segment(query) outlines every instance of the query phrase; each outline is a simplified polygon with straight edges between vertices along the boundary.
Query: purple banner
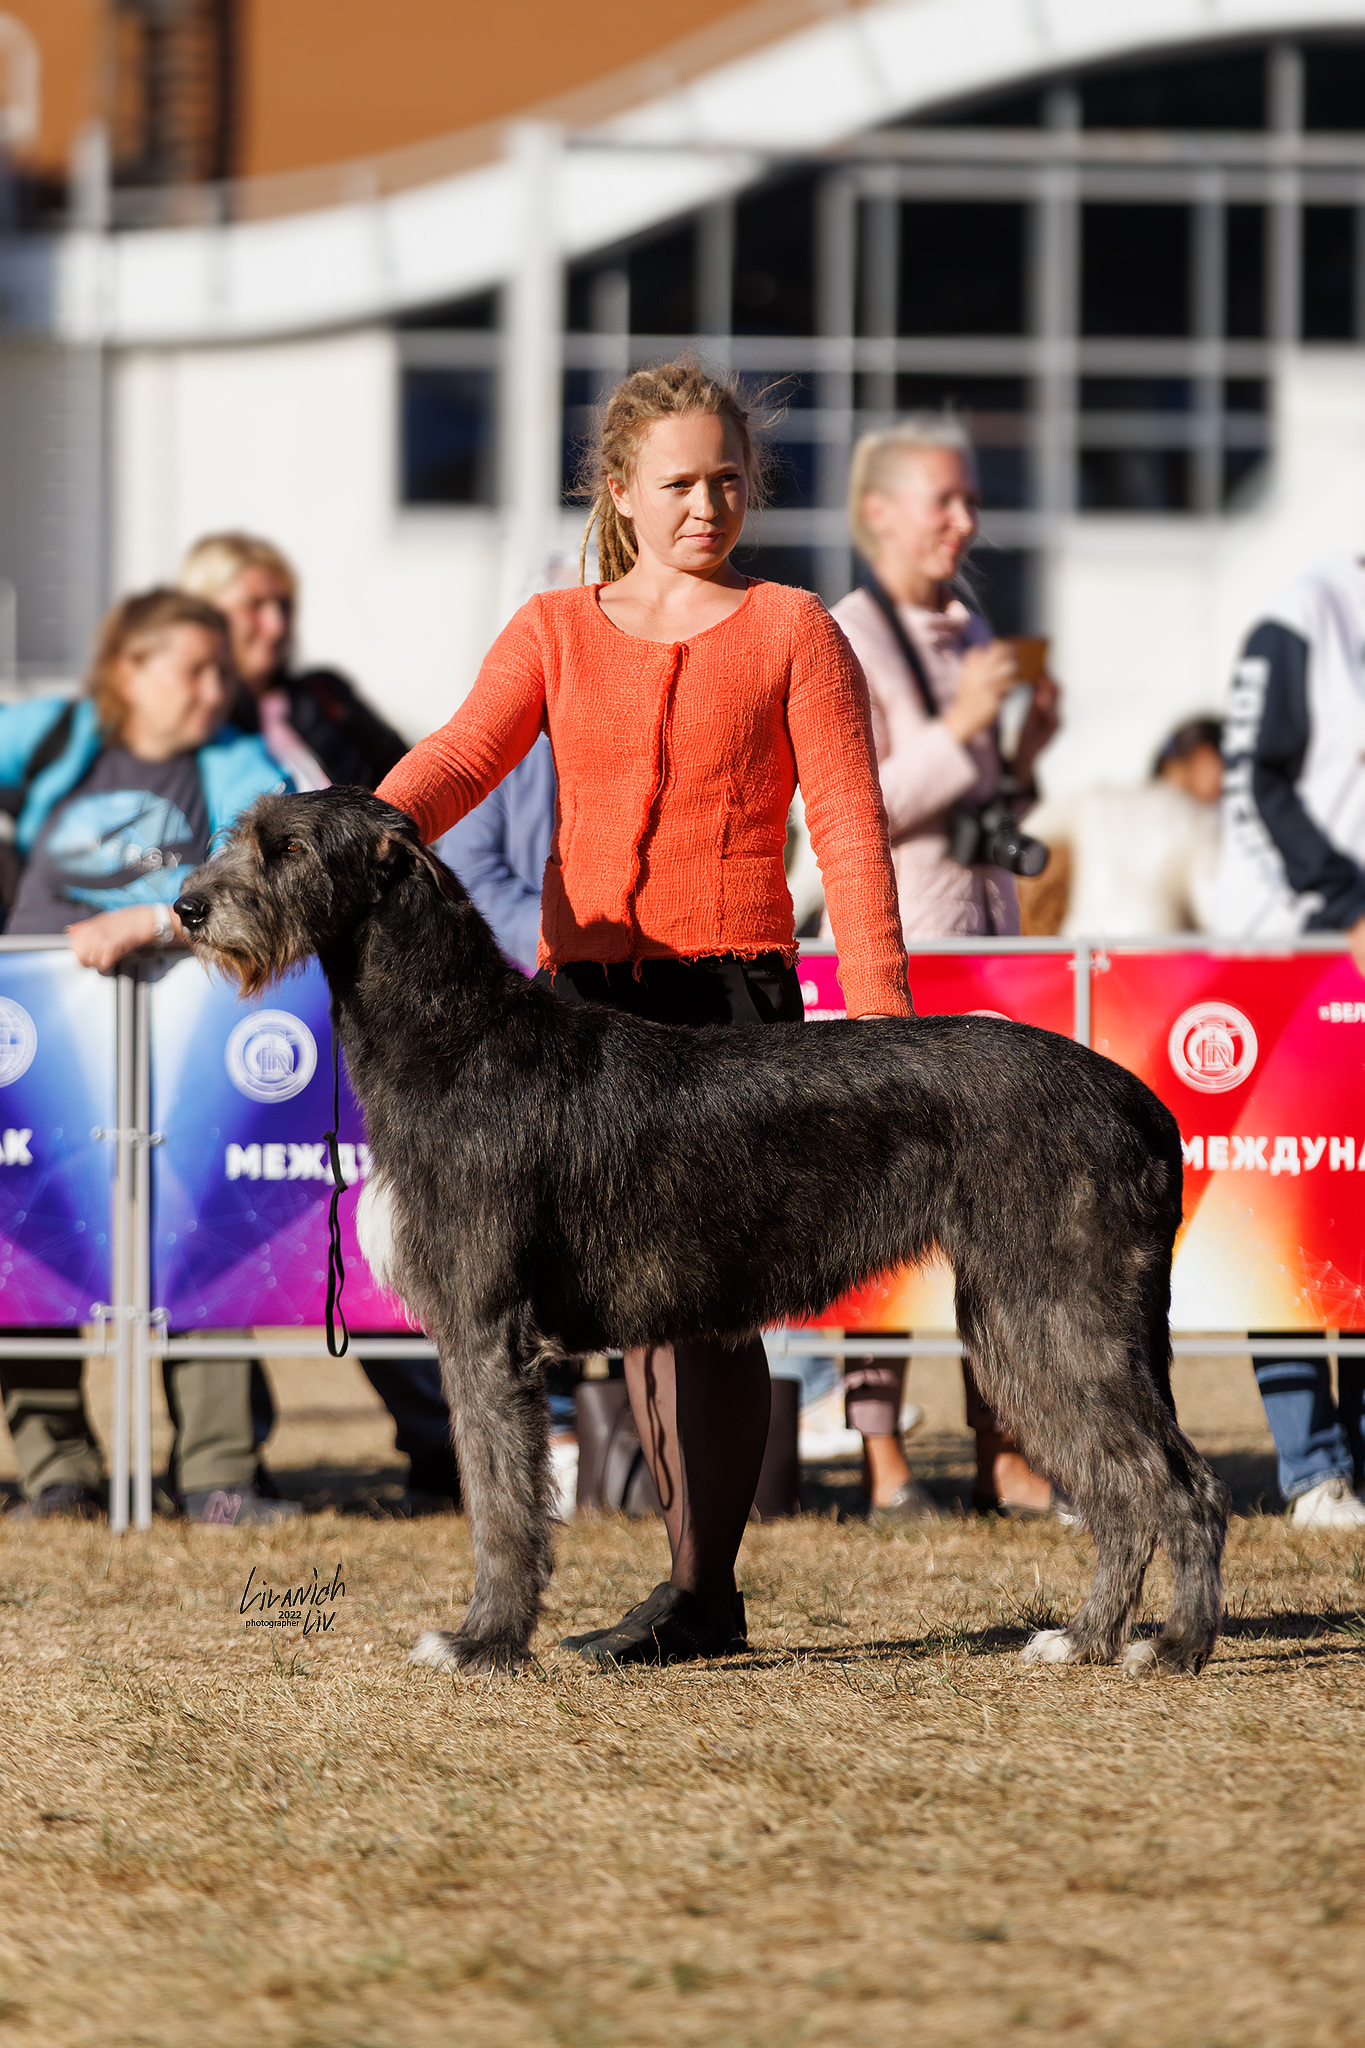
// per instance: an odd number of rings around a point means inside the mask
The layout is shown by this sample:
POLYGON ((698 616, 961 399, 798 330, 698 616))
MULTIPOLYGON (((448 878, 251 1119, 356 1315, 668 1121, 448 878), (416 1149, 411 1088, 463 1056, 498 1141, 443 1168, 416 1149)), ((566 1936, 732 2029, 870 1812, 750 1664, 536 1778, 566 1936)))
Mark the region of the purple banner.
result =
MULTIPOLYGON (((331 1042, 327 987, 316 963, 256 1004, 242 1003, 228 985, 188 959, 175 965, 150 991, 152 1118, 163 1140, 153 1151, 152 1303, 166 1310, 173 1330, 232 1329, 264 1324, 318 1326, 324 1321, 330 1171, 323 1135, 331 1123, 331 1042)), ((402 1306, 376 1286, 358 1251, 353 1225, 357 1194, 369 1162, 361 1112, 347 1084, 343 1064, 340 1137, 343 1173, 352 1187, 340 1204, 347 1273, 343 1307, 352 1330, 409 1332, 402 1306)))
POLYGON ((63 948, 32 953, 0 951, 0 1325, 66 1328, 89 1319, 94 1304, 110 1299, 112 1199, 116 1147, 91 1135, 115 1126, 115 982, 80 966, 63 948))

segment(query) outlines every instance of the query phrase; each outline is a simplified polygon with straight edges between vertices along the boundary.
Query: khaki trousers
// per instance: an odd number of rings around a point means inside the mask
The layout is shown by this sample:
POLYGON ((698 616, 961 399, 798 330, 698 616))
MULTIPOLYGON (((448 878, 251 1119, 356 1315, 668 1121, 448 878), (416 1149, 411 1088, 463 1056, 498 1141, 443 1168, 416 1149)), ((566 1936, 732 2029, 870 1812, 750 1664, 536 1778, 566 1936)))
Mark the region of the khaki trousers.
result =
MULTIPOLYGON (((163 1384, 175 1432, 170 1463, 171 1484, 180 1495, 222 1487, 231 1490, 249 1486, 256 1476, 259 1448, 273 1426, 274 1410, 265 1376, 257 1361, 193 1360, 163 1365, 163 1384)), ((0 1389, 24 1494, 29 1500, 56 1484, 72 1484, 100 1492, 105 1478, 103 1453, 91 1427, 82 1390, 81 1359, 26 1360, 0 1359, 0 1389)), ((6 1331, 8 1335, 79 1335, 50 1330, 6 1331)))

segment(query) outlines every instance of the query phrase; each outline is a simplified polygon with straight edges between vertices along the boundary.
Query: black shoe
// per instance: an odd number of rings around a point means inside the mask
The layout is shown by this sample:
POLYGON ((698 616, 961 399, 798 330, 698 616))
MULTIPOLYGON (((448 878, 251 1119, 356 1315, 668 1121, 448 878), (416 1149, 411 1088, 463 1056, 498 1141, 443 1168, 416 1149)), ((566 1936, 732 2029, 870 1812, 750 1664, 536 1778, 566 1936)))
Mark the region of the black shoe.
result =
POLYGON ((30 1520, 61 1518, 91 1521, 103 1519, 105 1512, 102 1502, 90 1488, 74 1483, 59 1483, 41 1489, 37 1495, 11 1510, 7 1519, 30 1520))
POLYGON ((746 1646, 747 1638, 742 1594, 731 1595, 731 1627, 718 1627, 696 1596, 664 1582, 611 1629, 564 1639, 560 1646, 577 1651, 587 1663, 644 1663, 661 1665, 726 1655, 746 1646))

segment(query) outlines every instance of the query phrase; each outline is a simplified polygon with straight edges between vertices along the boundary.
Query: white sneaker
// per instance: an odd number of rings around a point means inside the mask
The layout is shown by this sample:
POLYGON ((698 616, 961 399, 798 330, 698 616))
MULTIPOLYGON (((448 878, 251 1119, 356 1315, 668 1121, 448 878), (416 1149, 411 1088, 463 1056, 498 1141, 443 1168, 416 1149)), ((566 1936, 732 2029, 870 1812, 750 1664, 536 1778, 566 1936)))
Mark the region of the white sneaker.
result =
POLYGON ((1316 1528, 1365 1528, 1365 1504, 1352 1492, 1349 1481, 1341 1475, 1333 1475, 1296 1498, 1293 1504, 1290 1519, 1293 1526, 1316 1528))

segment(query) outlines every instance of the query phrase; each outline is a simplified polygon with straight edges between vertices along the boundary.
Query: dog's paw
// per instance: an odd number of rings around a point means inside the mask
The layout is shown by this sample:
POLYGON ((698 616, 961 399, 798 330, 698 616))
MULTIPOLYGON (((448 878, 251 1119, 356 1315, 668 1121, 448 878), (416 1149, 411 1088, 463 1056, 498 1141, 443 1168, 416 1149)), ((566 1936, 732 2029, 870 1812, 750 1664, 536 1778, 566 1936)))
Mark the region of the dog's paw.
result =
POLYGON ((1075 1659, 1075 1642, 1066 1630, 1048 1629, 1033 1634, 1020 1653, 1022 1661, 1033 1664, 1052 1663, 1066 1663, 1075 1659))
POLYGON ((481 1638, 441 1631, 426 1631, 418 1639, 408 1655, 408 1665, 432 1670, 478 1674, 514 1672, 523 1668, 531 1661, 525 1645, 502 1638, 481 1638))
POLYGON ((1121 1667, 1124 1677, 1141 1677, 1169 1673, 1181 1673, 1196 1677, 1202 1670, 1209 1654, 1209 1647, 1204 1641, 1194 1642, 1184 1641, 1177 1637, 1158 1636, 1153 1639, 1130 1643, 1124 1651, 1121 1667))

